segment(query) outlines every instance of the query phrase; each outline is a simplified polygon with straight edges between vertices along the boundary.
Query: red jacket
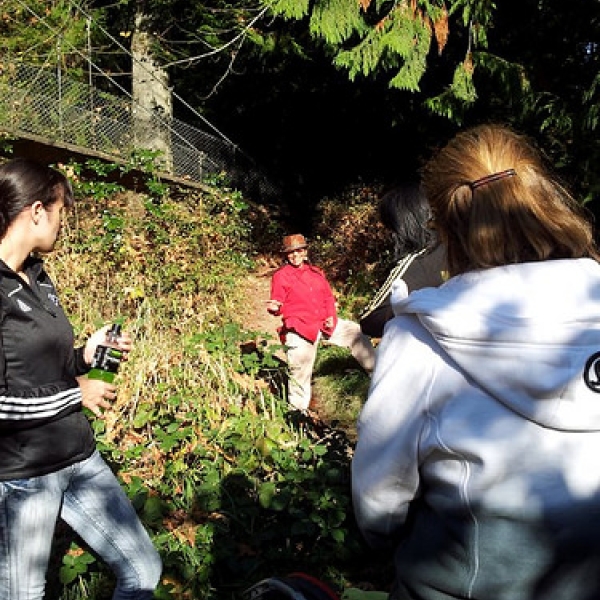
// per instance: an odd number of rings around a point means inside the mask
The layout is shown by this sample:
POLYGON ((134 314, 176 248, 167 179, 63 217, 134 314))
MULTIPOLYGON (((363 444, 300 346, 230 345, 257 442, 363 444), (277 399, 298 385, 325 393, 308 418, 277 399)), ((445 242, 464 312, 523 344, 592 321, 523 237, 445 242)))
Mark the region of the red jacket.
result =
POLYGON ((271 284, 271 299, 281 303, 279 311, 273 314, 281 314, 283 321, 283 328, 279 331, 283 339, 287 331, 293 331, 304 338, 312 342, 316 341, 320 331, 327 335, 331 335, 337 323, 335 300, 330 286, 323 272, 317 267, 305 263, 298 267, 287 264, 281 267, 274 273, 271 284), (333 326, 327 328, 324 321, 329 317, 333 317, 333 326))

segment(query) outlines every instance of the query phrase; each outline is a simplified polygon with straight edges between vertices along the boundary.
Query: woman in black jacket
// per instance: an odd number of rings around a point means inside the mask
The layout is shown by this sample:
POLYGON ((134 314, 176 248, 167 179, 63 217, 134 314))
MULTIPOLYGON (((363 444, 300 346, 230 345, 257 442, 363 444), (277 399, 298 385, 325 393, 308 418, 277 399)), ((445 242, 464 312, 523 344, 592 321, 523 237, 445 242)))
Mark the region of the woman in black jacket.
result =
MULTIPOLYGON (((85 378, 97 345, 105 341, 107 326, 91 336, 84 347, 74 349, 73 330, 59 303, 57 292, 36 254, 52 251, 59 233, 63 211, 74 204, 70 183, 61 173, 28 160, 15 159, 0 166, 0 600, 43 600, 45 578, 56 521, 60 516, 112 568, 118 581, 112 600, 150 599, 160 578, 161 561, 149 537, 117 480, 96 449, 92 429, 82 410, 83 404, 97 415, 115 399, 116 388, 113 384, 85 378)), ((132 341, 126 333, 117 341, 122 352, 130 351, 132 341)))
POLYGON ((381 223, 393 234, 396 264, 390 272, 385 282, 379 289, 360 317, 361 332, 373 338, 382 338, 385 325, 394 315, 391 303, 391 290, 394 282, 401 278, 407 286, 408 292, 425 287, 436 287, 442 283, 445 270, 445 253, 443 248, 438 242, 434 231, 428 226, 430 211, 426 198, 420 185, 416 181, 392 189, 383 196, 379 207, 381 223))

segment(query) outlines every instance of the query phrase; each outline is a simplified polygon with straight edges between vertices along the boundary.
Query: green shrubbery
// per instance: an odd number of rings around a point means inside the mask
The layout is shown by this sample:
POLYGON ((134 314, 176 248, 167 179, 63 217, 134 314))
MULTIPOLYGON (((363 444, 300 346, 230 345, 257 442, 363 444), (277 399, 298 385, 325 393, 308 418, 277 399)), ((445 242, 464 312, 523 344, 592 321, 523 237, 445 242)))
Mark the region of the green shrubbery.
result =
MULTIPOLYGON (((159 598, 231 598, 262 577, 303 569, 338 588, 381 577, 381 567, 363 545, 353 521, 349 490, 349 468, 352 446, 344 431, 311 422, 288 412, 284 397, 285 369, 275 355, 278 347, 263 340, 259 332, 249 331, 236 322, 237 306, 248 301, 240 284, 254 265, 253 227, 265 228, 264 215, 230 188, 169 189, 153 178, 145 194, 133 193, 98 176, 93 186, 81 175, 85 170, 73 165, 65 167, 75 179, 78 202, 63 231, 63 241, 47 263, 61 293, 63 303, 81 339, 102 323, 120 318, 137 343, 119 374, 119 399, 103 419, 93 419, 100 449, 119 476, 161 553, 165 567, 159 598)), ((58 529, 54 568, 51 572, 47 598, 99 600, 110 597, 111 574, 63 527, 58 529)), ((354 375, 362 395, 366 389, 364 375, 354 375)))
POLYGON ((355 185, 348 188, 335 197, 327 197, 321 200, 317 207, 317 214, 315 218, 315 246, 311 253, 311 257, 319 266, 323 267, 338 292, 342 312, 350 316, 356 316, 370 299, 378 284, 384 281, 389 269, 394 262, 393 249, 390 235, 380 223, 378 205, 383 191, 380 186, 355 185))

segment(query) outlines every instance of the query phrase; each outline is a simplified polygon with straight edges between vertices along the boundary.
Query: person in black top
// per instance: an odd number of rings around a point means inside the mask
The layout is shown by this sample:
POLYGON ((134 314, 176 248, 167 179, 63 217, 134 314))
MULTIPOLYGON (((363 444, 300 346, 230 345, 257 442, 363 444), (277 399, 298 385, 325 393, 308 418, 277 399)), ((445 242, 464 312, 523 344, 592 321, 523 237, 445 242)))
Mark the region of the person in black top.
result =
MULTIPOLYGON (((113 600, 150 599, 161 576, 161 560, 117 479, 97 451, 90 423, 82 411, 83 404, 97 415, 115 399, 116 388, 112 383, 85 378, 98 343, 104 342, 108 325, 94 333, 83 347, 74 349, 74 332, 61 307, 56 290, 36 253, 52 252, 60 230, 63 211, 73 205, 74 201, 69 181, 58 171, 25 159, 14 159, 0 166, 0 600, 43 600, 45 578, 56 521, 60 517, 112 568, 117 580, 113 600)), ((131 349, 131 337, 125 333, 118 340, 119 348, 126 353, 131 349)))
POLYGON ((385 325, 394 315, 391 303, 391 286, 398 278, 402 278, 406 284, 408 292, 425 287, 436 287, 443 282, 445 271, 445 253, 443 248, 438 242, 434 230, 429 227, 430 209, 420 184, 415 181, 390 190, 382 197, 379 208, 381 223, 393 234, 396 264, 359 319, 361 330, 365 335, 375 338, 382 338, 385 325))

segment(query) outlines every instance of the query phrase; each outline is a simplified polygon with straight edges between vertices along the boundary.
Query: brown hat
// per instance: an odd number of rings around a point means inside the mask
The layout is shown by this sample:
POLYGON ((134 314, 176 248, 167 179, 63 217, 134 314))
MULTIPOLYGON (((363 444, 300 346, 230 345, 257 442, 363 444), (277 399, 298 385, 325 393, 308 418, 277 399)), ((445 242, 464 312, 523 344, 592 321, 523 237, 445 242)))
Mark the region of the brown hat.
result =
POLYGON ((307 247, 307 243, 305 237, 301 234, 291 234, 293 235, 284 236, 283 241, 283 246, 280 253, 287 253, 291 252, 295 250, 302 249, 307 247))

